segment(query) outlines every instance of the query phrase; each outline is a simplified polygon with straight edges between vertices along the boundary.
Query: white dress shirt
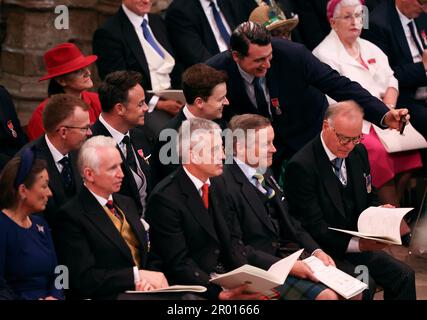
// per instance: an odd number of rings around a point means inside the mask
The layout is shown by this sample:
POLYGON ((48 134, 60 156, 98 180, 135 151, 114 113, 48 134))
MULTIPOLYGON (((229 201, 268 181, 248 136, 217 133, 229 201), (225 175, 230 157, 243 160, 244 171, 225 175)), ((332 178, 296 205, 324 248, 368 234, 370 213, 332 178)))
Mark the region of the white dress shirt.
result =
POLYGON ((183 166, 183 168, 185 172, 192 182, 198 191, 199 194, 202 198, 202 188, 204 184, 208 184, 209 187, 211 183, 209 177, 205 183, 193 175, 183 166))
POLYGON ((52 156, 56 166, 59 172, 62 172, 63 166, 59 161, 61 161, 64 156, 67 156, 68 158, 68 155, 64 155, 60 152, 58 151, 56 147, 52 144, 47 135, 45 135, 45 140, 52 156))

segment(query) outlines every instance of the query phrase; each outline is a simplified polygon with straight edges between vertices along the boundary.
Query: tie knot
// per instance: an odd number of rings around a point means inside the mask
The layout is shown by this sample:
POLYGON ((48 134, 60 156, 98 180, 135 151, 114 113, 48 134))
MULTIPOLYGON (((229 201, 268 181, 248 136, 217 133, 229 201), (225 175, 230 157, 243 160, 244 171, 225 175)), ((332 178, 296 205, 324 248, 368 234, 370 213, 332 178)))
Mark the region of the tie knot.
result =
POLYGON ((205 183, 204 185, 203 183, 202 189, 202 193, 204 193, 208 192, 209 188, 209 184, 205 183))
POLYGON ((147 19, 143 19, 141 26, 145 28, 146 27, 148 23, 147 19))
POLYGON ((336 170, 340 170, 343 162, 343 158, 334 158, 336 159, 332 160, 333 165, 336 170))
POLYGON ((261 185, 264 180, 264 176, 263 175, 259 173, 255 173, 253 176, 253 178, 257 180, 261 185))
POLYGON ((66 166, 70 164, 69 158, 66 156, 64 156, 59 162, 61 165, 66 166))
POLYGON ((112 200, 108 200, 106 205, 109 210, 114 209, 113 201, 112 200))
POLYGON ((123 142, 126 146, 130 144, 130 139, 128 135, 125 135, 122 140, 122 144, 123 142))

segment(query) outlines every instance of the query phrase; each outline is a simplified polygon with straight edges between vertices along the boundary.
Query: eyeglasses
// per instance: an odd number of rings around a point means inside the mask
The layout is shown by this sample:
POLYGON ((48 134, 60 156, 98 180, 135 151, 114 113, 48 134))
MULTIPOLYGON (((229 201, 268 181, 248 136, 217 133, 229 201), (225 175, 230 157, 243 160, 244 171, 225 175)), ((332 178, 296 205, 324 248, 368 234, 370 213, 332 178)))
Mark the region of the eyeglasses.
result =
POLYGON ((348 137, 343 135, 336 132, 335 128, 332 127, 333 130, 338 139, 339 143, 344 146, 351 142, 355 145, 359 144, 364 138, 364 137, 363 133, 356 137, 348 137))
POLYGON ((78 129, 85 132, 86 134, 90 129, 91 131, 91 126, 89 125, 83 127, 75 126, 68 126, 64 125, 61 127, 64 127, 70 129, 78 129))
POLYGON ((333 19, 341 19, 348 23, 352 21, 352 19, 357 20, 362 20, 363 18, 363 12, 357 12, 353 14, 348 14, 344 16, 340 17, 336 17, 333 19))
POLYGON ((69 73, 66 75, 75 78, 79 78, 85 76, 87 74, 91 75, 90 74, 90 71, 88 67, 84 67, 84 68, 79 69, 75 71, 69 73))

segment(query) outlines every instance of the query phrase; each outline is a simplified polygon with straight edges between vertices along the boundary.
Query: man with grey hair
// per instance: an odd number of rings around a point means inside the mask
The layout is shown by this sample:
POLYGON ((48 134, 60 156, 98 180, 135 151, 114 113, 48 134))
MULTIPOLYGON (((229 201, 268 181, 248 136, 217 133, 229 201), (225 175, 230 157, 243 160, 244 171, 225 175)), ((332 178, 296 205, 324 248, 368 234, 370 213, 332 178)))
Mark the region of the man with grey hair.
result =
POLYGON ((375 189, 372 185, 367 152, 361 141, 363 137, 362 133, 363 111, 354 101, 345 101, 329 106, 326 112, 321 134, 305 146, 291 159, 285 172, 285 190, 291 211, 302 223, 305 228, 327 253, 332 255, 338 267, 349 273, 354 273, 357 277, 355 266, 366 265, 369 272, 369 286, 373 289, 375 282, 384 288, 384 299, 394 299, 411 300, 416 298, 414 270, 381 250, 387 245, 375 241, 369 240, 330 230, 329 227, 357 231, 357 223, 360 213, 368 207, 380 205, 375 189))
POLYGON ((136 290, 147 291, 168 286, 167 280, 161 272, 151 271, 151 260, 149 259, 150 243, 148 235, 148 225, 139 219, 139 214, 134 202, 131 198, 118 194, 124 176, 121 167, 122 160, 114 139, 110 137, 96 136, 86 141, 80 150, 78 162, 79 170, 84 181, 84 185, 76 197, 59 210, 57 224, 54 233, 55 244, 58 251, 59 262, 69 268, 70 282, 69 297, 78 298, 105 299, 115 299, 121 293, 127 290, 136 290))
MULTIPOLYGON (((251 293, 245 292, 245 286, 237 287, 230 291, 224 291, 217 285, 209 283, 211 273, 224 273, 246 264, 250 264, 266 269, 279 259, 273 256, 253 249, 244 245, 238 234, 235 221, 226 222, 226 217, 236 217, 226 212, 227 208, 225 194, 212 178, 222 174, 224 154, 222 144, 220 127, 212 121, 204 119, 192 119, 184 121, 178 135, 179 147, 179 153, 182 158, 182 166, 158 184, 149 199, 146 216, 151 227, 150 231, 154 253, 159 255, 164 262, 165 272, 169 280, 174 283, 183 283, 206 286, 208 290, 205 296, 210 299, 258 299, 262 297, 261 293, 251 293)), ((273 295, 277 298, 278 292, 274 291, 273 295)))

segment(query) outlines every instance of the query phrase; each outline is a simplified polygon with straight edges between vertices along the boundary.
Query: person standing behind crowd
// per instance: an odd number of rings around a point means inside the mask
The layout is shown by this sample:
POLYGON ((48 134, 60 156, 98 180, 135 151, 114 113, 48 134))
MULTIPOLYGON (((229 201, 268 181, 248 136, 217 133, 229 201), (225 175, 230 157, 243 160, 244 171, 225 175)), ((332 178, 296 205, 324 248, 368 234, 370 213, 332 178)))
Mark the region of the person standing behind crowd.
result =
MULTIPOLYGON (((381 100, 390 108, 395 108, 399 94, 397 81, 385 55, 377 46, 370 42, 360 38, 363 20, 363 0, 330 0, 328 4, 327 11, 332 29, 327 37, 314 49, 313 54, 343 75, 359 83, 374 96, 381 100)), ((373 126, 365 119, 363 130, 364 138, 362 142, 367 149, 371 170, 373 184, 378 190, 378 194, 381 202, 399 206, 400 200, 411 176, 411 170, 422 167, 421 157, 418 151, 391 153, 387 152, 378 137, 373 126)))
POLYGON ((65 93, 70 94, 82 99, 89 107, 90 124, 93 124, 101 112, 101 106, 97 93, 86 91, 93 87, 89 66, 97 60, 97 56, 93 55, 88 56, 84 56, 76 45, 72 43, 62 43, 47 51, 44 56, 45 63, 48 73, 38 80, 42 81, 50 79, 48 90, 48 94, 49 98, 45 99, 34 111, 28 123, 28 135, 30 140, 34 140, 40 136, 45 132, 42 122, 43 109, 44 109, 51 96, 60 93, 65 93))
POLYGON ((61 290, 55 287, 55 269, 57 265, 56 255, 49 228, 47 224, 41 216, 32 214, 45 210, 48 199, 52 194, 48 186, 49 180, 45 161, 35 158, 33 150, 27 148, 22 153, 9 161, 0 176, 0 299, 17 300, 50 300, 63 299, 63 294, 61 290))

